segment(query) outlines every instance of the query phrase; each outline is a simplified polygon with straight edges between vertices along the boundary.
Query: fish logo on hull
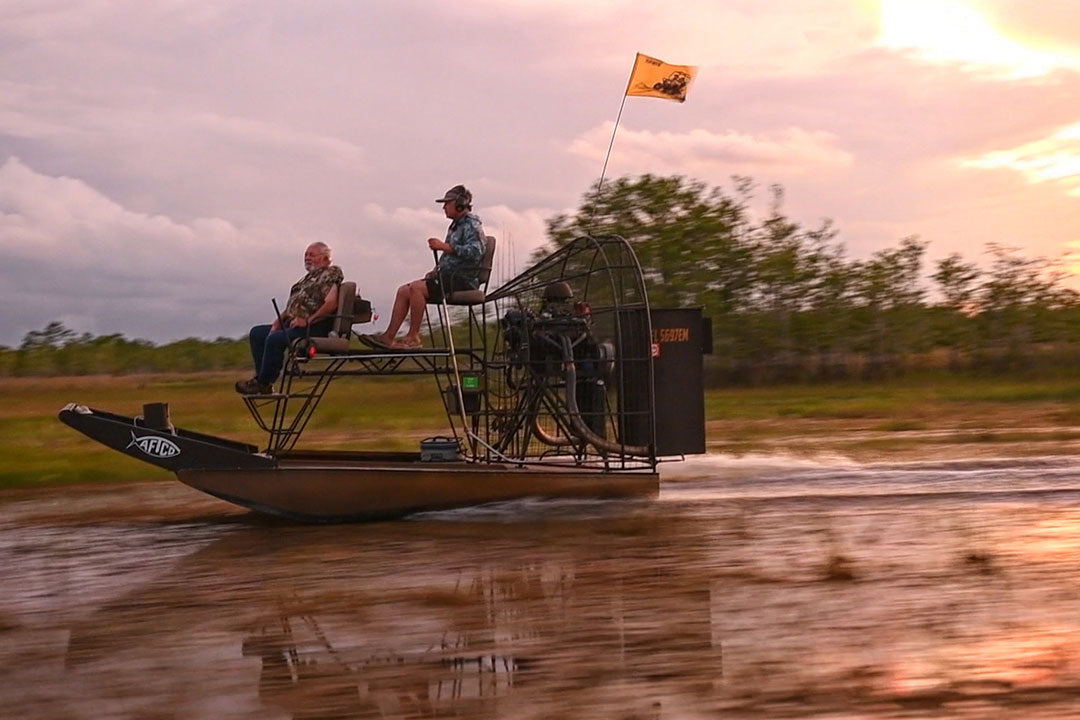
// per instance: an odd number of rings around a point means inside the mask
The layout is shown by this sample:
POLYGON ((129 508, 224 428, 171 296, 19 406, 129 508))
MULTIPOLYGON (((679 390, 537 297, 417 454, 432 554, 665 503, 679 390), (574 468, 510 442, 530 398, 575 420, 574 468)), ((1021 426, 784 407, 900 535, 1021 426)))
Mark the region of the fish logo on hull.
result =
POLYGON ((138 437, 132 431, 132 440, 127 447, 135 446, 148 456, 159 458, 170 458, 179 455, 181 451, 180 447, 170 440, 166 438, 158 436, 146 436, 138 437))

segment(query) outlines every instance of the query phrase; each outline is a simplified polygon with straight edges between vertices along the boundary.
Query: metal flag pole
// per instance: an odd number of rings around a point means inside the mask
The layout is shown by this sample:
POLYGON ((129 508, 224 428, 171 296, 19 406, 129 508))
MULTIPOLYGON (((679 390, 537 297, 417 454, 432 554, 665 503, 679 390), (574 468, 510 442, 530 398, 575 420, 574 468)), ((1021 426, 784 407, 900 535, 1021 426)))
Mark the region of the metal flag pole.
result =
POLYGON ((635 54, 635 60, 628 78, 627 85, 623 95, 605 158, 600 178, 597 185, 597 195, 599 196, 606 173, 606 170, 612 149, 617 130, 625 104, 636 67, 637 67, 637 59, 641 53, 635 54))
POLYGON ((606 170, 612 149, 615 137, 627 95, 624 93, 620 107, 611 137, 605 158, 600 178, 597 185, 597 194, 599 195, 601 191, 603 182, 606 174, 606 170))
MULTIPOLYGON (((600 178, 596 186, 596 205, 598 205, 602 195, 602 189, 608 164, 621 117, 637 65, 637 61, 641 53, 637 53, 624 91, 605 157, 600 178)), ((593 234, 595 231, 594 224, 596 208, 594 204, 593 212, 589 213, 587 221, 586 229, 589 234, 593 234)))

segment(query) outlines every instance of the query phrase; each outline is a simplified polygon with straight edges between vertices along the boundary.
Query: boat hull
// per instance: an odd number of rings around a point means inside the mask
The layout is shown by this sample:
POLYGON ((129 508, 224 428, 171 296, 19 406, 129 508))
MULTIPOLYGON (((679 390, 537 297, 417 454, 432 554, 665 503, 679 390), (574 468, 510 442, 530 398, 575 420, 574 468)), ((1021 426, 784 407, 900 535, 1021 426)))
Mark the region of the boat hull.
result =
POLYGON ((588 470, 562 466, 520 466, 468 462, 424 461, 420 453, 307 451, 272 457, 250 445, 174 427, 149 427, 142 417, 130 417, 71 403, 59 412, 62 421, 91 438, 129 456, 170 471, 190 487, 254 511, 304 522, 348 522, 396 518, 422 511, 449 509, 530 497, 561 498, 610 498, 649 497, 658 495, 659 475, 650 468, 620 471, 588 470))
POLYGON ((177 472, 178 478, 192 488, 256 511, 305 522, 350 522, 396 518, 421 511, 442 510, 531 497, 556 498, 612 498, 655 497, 659 490, 659 475, 653 472, 616 472, 552 470, 467 464, 418 463, 328 466, 311 465, 281 466, 270 469, 186 469, 177 472))

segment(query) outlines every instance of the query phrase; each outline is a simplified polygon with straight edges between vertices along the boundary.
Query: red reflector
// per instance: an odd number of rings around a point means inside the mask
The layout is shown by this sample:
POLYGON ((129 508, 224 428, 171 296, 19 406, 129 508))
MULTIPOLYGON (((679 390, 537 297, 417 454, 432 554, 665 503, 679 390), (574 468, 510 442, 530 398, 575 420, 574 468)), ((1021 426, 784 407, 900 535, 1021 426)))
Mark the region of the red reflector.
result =
POLYGON ((308 347, 308 354, 309 358, 314 358, 316 354, 316 349, 313 345, 308 347))

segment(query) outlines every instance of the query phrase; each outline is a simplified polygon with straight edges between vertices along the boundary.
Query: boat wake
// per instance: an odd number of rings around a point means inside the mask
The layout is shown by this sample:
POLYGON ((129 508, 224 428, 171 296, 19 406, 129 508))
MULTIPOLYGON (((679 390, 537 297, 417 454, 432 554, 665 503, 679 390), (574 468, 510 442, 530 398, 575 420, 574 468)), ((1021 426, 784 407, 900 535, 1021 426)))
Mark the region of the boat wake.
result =
POLYGON ((689 459, 683 463, 662 467, 661 499, 669 501, 686 500, 710 500, 891 496, 960 495, 995 499, 1020 493, 1071 494, 1080 493, 1080 469, 1072 456, 1047 456, 1030 458, 939 460, 904 462, 860 463, 841 457, 820 457, 812 458, 766 455, 736 457, 711 454, 689 459))

